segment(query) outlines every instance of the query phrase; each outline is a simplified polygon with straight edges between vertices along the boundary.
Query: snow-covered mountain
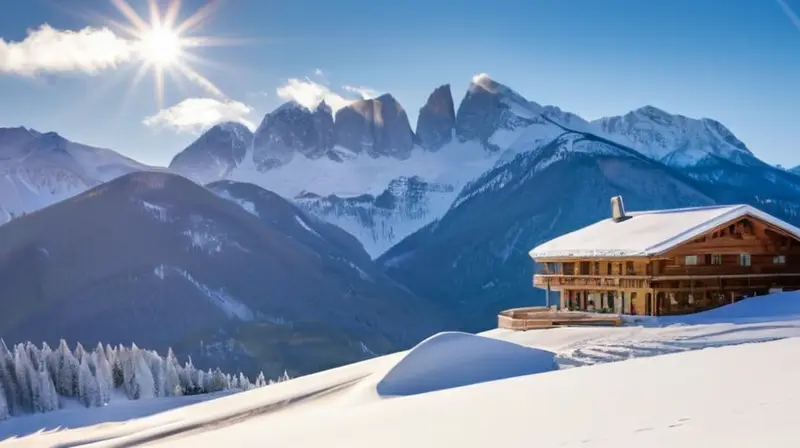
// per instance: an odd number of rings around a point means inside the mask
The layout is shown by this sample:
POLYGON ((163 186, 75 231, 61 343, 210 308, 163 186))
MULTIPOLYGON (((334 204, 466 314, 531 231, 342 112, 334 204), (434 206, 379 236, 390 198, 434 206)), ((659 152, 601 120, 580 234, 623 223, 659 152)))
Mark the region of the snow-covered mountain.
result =
MULTIPOLYGON (((718 121, 673 115, 649 105, 619 117, 609 117, 591 122, 555 106, 542 106, 484 74, 475 75, 456 109, 449 84, 435 88, 420 111, 415 133, 401 105, 389 93, 371 100, 358 100, 333 114, 325 102, 310 110, 292 101, 267 114, 253 137, 249 150, 240 162, 233 161, 220 170, 211 161, 207 165, 182 163, 186 153, 208 145, 202 153, 218 153, 214 142, 197 141, 173 161, 171 168, 201 182, 224 178, 254 183, 290 198, 306 210, 355 234, 372 256, 377 257, 415 231, 441 218, 464 186, 496 165, 511 161, 517 154, 543 147, 569 130, 592 136, 618 146, 630 148, 657 162, 683 169, 698 180, 730 184, 732 180, 744 185, 762 181, 784 191, 794 185, 754 156, 749 149, 718 121), (731 169, 741 171, 731 178, 731 169)), ((220 146, 227 154, 230 144, 220 146)), ((759 197, 774 197, 762 191, 759 197)))
POLYGON ((233 367, 249 372, 261 370, 270 375, 308 373, 410 345, 439 329, 447 319, 380 270, 354 237, 332 225, 310 216, 279 196, 253 185, 223 181, 205 188, 173 173, 138 172, 125 175, 64 201, 0 226, 0 305, 0 333, 8 343, 39 339, 52 344, 65 337, 92 347, 98 340, 113 344, 134 342, 161 351, 172 345, 176 352, 207 364, 233 367))
POLYGON ((42 133, 22 127, 15 128, 0 128, 0 224, 24 213, 34 211, 82 192, 103 182, 108 181, 124 174, 150 168, 144 165, 108 149, 92 147, 72 142, 53 132, 42 133))
MULTIPOLYGON (((486 150, 480 140, 454 139, 456 122, 453 101, 449 84, 435 90, 421 110, 416 134, 412 131, 405 111, 395 98, 387 94, 373 99, 356 101, 332 114, 330 108, 323 102, 312 110, 290 101, 267 115, 254 134, 249 152, 231 173, 216 177, 253 183, 293 199, 306 210, 345 229, 358 237, 369 253, 375 258, 406 236, 439 217, 445 212, 458 192, 466 183, 492 166, 498 155, 486 150)), ((192 165, 181 162, 189 148, 196 151, 206 143, 198 141, 176 157, 170 168, 202 183, 215 180, 207 174, 214 171, 213 165, 192 165)), ((211 142, 202 152, 216 154, 217 150, 211 142)))
POLYGON ((591 122, 605 133, 626 138, 631 146, 649 157, 668 165, 680 167, 691 166, 701 163, 711 157, 721 158, 742 164, 753 162, 756 158, 748 148, 729 130, 719 122, 709 118, 695 119, 679 115, 674 115, 652 106, 645 106, 621 116, 607 117, 591 122))
POLYGON ((239 123, 225 122, 214 126, 207 130, 193 143, 174 157, 170 164, 170 169, 192 172, 196 180, 205 183, 227 177, 232 171, 243 159, 253 140, 253 133, 245 126, 239 123))
POLYGON ((392 276, 424 297, 428 297, 455 313, 463 330, 476 331, 496 326, 497 311, 537 303, 542 299, 530 285, 531 263, 526 252, 539 243, 607 217, 610 213, 609 198, 622 193, 630 210, 670 208, 714 204, 716 200, 709 188, 672 168, 644 156, 634 150, 590 134, 563 130, 557 138, 543 146, 518 144, 514 155, 503 160, 460 191, 453 205, 441 219, 420 230, 393 247, 378 259, 392 276))

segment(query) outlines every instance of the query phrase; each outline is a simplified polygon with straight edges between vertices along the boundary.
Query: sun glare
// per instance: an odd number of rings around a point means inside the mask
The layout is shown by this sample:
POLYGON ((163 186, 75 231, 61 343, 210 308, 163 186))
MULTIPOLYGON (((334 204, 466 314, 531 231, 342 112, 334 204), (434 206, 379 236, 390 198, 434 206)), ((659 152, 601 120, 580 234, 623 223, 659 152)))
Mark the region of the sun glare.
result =
POLYGON ((181 80, 187 80, 214 96, 224 96, 220 90, 209 80, 191 67, 189 63, 208 63, 190 52, 191 48, 225 44, 225 40, 206 36, 198 36, 196 32, 212 14, 219 4, 217 0, 210 0, 202 7, 181 21, 177 20, 180 12, 181 0, 171 0, 161 3, 167 5, 165 11, 161 11, 158 6, 158 0, 147 0, 149 16, 147 21, 129 4, 129 0, 110 0, 116 8, 129 22, 122 24, 108 18, 109 23, 131 37, 136 51, 142 63, 134 81, 135 86, 145 73, 151 70, 154 74, 156 97, 159 107, 163 105, 165 75, 175 80, 181 88, 181 80))
POLYGON ((141 56, 145 61, 159 67, 165 67, 175 64, 180 56, 182 48, 180 37, 176 32, 163 26, 155 27, 143 34, 139 43, 141 56))

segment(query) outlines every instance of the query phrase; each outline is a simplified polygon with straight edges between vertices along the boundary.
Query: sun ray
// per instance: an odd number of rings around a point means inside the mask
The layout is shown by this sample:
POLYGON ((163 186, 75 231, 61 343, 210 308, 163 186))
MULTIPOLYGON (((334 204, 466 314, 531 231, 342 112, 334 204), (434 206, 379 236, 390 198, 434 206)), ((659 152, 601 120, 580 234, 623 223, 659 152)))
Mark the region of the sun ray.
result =
POLYGON ((147 29, 151 26, 140 17, 132 7, 128 4, 126 0, 111 0, 112 4, 129 20, 134 27, 141 30, 147 29))
POLYGON ((185 18, 181 18, 181 6, 185 3, 181 0, 109 0, 124 19, 122 20, 106 17, 92 11, 81 12, 71 9, 67 12, 94 18, 101 21, 116 33, 129 39, 139 61, 138 70, 132 80, 129 91, 125 92, 125 99, 130 96, 130 92, 138 85, 146 73, 152 72, 154 79, 154 95, 159 107, 163 106, 166 87, 164 78, 169 77, 170 86, 175 85, 182 90, 189 85, 198 87, 209 95, 223 99, 228 99, 221 88, 196 68, 197 65, 233 74, 229 65, 216 64, 212 61, 192 53, 191 50, 201 48, 240 45, 264 42, 264 39, 250 39, 231 37, 221 37, 200 35, 198 31, 206 25, 225 0, 207 0, 204 5, 194 11, 185 18))
POLYGON ((201 25, 206 20, 221 6, 221 0, 210 0, 207 4, 202 7, 180 24, 176 26, 175 31, 180 34, 181 34, 201 25))

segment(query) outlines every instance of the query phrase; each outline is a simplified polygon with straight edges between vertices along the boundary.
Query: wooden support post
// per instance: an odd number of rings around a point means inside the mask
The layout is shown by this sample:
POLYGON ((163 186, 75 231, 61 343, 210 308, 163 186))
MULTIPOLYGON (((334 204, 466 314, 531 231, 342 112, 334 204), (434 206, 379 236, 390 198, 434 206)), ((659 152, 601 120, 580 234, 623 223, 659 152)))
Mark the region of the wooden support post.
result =
POLYGON ((551 300, 551 289, 550 280, 548 277, 546 284, 547 288, 546 293, 546 304, 547 308, 550 308, 551 300))

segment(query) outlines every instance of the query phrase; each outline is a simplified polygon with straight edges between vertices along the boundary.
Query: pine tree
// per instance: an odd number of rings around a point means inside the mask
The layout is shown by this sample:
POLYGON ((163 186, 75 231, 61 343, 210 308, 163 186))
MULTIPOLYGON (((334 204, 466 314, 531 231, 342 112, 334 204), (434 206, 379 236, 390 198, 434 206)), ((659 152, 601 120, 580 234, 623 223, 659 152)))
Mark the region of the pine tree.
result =
POLYGON ((14 349, 14 367, 21 410, 28 413, 36 411, 38 405, 39 395, 39 382, 37 373, 34 369, 24 344, 17 344, 14 349))
POLYGON ((164 359, 161 358, 156 351, 142 351, 152 375, 154 383, 154 397, 164 397, 168 395, 166 390, 165 367, 164 359))
POLYGON ((253 388, 253 384, 250 381, 243 373, 239 372, 238 379, 238 388, 244 391, 245 391, 249 390, 253 388))
POLYGON ((80 366, 77 360, 71 351, 65 340, 61 339, 57 353, 58 366, 57 377, 55 383, 57 390, 61 395, 68 397, 75 397, 79 395, 79 370, 80 366))
POLYGON ((82 362, 86 356, 86 351, 80 342, 76 343, 76 348, 74 352, 74 355, 79 364, 82 362))
POLYGON ((262 372, 260 372, 256 380, 255 385, 256 388, 262 387, 267 385, 264 375, 262 370, 262 372))
POLYGON ((179 372, 179 376, 182 389, 184 393, 188 393, 190 391, 194 391, 196 387, 194 379, 195 379, 196 375, 194 366, 193 366, 191 357, 189 357, 187 361, 179 372))
POLYGON ((8 349, 4 341, 0 337, 0 383, 5 391, 6 399, 6 405, 9 415, 16 415, 22 412, 20 404, 20 395, 14 368, 13 355, 8 349))
POLYGON ((86 407, 96 407, 102 404, 99 387, 95 377, 91 372, 88 361, 88 356, 84 351, 82 360, 79 369, 79 398, 86 407))
POLYGON ((2 381, 0 381, 0 421, 7 419, 10 415, 9 409, 3 386, 2 381))
POLYGON ((165 368, 164 387, 169 396, 178 396, 183 394, 183 390, 179 373, 180 369, 181 369, 175 356, 171 348, 169 348, 167 354, 165 361, 165 368))
POLYGON ((57 391, 51 377, 44 364, 41 364, 38 374, 39 384, 39 391, 38 412, 49 412, 59 409, 59 400, 57 391))
POLYGON ((111 396, 111 391, 114 387, 114 380, 111 368, 102 348, 102 344, 98 344, 98 349, 92 355, 95 367, 95 375, 97 382, 100 399, 102 404, 106 404, 110 402, 111 396))

